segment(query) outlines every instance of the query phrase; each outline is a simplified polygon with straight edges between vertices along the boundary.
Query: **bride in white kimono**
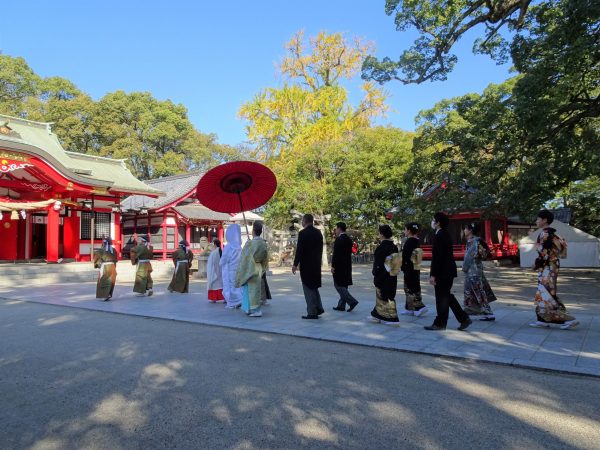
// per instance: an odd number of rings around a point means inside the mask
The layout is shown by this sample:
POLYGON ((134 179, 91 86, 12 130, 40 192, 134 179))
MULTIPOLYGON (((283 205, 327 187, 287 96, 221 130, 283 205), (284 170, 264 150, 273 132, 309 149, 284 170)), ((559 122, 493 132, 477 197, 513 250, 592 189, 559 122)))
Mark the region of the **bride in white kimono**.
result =
POLYGON ((214 238, 211 248, 211 253, 209 256, 207 263, 207 292, 208 300, 214 303, 220 301, 224 301, 223 290, 223 283, 220 262, 221 253, 222 253, 220 240, 214 238))
POLYGON ((237 224, 232 224, 226 229, 225 236, 227 242, 221 255, 220 263, 223 280, 223 295, 225 298, 226 308, 232 309, 240 306, 242 302, 242 289, 235 287, 237 269, 240 261, 240 256, 242 251, 241 244, 241 227, 237 224))

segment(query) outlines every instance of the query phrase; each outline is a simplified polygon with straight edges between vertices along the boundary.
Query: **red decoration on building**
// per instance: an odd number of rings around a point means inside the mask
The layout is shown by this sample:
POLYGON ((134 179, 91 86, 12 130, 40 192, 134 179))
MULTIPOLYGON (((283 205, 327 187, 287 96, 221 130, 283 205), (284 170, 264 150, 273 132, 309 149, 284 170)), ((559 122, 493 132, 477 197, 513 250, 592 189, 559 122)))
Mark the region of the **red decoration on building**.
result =
POLYGON ((33 165, 25 162, 11 161, 4 159, 0 162, 0 172, 5 173, 6 173, 21 169, 28 167, 33 167, 33 165))

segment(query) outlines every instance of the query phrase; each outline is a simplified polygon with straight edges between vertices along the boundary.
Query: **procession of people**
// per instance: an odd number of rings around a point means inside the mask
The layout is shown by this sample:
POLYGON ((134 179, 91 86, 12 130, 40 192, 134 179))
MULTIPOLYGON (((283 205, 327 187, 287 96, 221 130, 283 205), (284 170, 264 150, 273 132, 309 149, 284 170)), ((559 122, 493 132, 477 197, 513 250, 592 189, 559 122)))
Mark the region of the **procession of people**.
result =
MULTIPOLYGON (((429 278, 435 294, 436 314, 432 324, 423 328, 429 331, 441 331, 446 330, 450 309, 459 323, 458 330, 465 331, 472 323, 471 316, 490 323, 497 320, 490 304, 497 299, 484 273, 484 262, 490 254, 489 245, 480 237, 481 227, 476 221, 466 224, 462 231, 466 243, 462 269, 464 273, 464 289, 462 306, 452 291, 454 279, 459 275, 453 253, 453 242, 448 232, 449 218, 445 213, 437 212, 431 222, 433 241, 429 278)), ((269 258, 268 244, 263 237, 263 222, 255 221, 252 226, 252 236, 242 248, 241 229, 238 224, 231 224, 225 231, 226 245, 217 239, 213 240, 207 262, 207 300, 213 303, 222 302, 228 310, 240 308, 248 317, 258 318, 263 316, 263 306, 268 305, 271 294, 267 281, 269 258)), ((423 300, 420 275, 423 256, 419 236, 423 230, 417 222, 408 222, 404 228, 404 241, 399 249, 394 239, 393 229, 387 224, 379 225, 378 230, 380 243, 375 250, 372 271, 375 301, 369 316, 373 322, 397 326, 400 322, 400 315, 422 317, 429 311, 423 300), (399 272, 403 273, 404 308, 398 313, 396 298, 399 272)), ((561 258, 565 258, 567 244, 552 226, 553 214, 546 210, 538 212, 536 224, 541 231, 536 244, 538 256, 533 267, 538 273, 538 282, 534 300, 536 319, 529 326, 545 329, 555 323, 561 329, 575 328, 579 323, 557 296, 557 282, 561 258)), ((319 290, 322 286, 323 234, 315 225, 312 214, 302 216, 302 229, 299 233, 291 274, 299 273, 307 312, 301 319, 318 319, 325 311, 319 290)), ((360 302, 348 291, 352 283, 352 258, 354 243, 347 233, 347 223, 337 221, 331 259, 332 284, 339 297, 332 309, 339 312, 353 312, 360 302)), ((100 248, 95 251, 92 262, 99 271, 95 298, 109 302, 113 296, 117 274, 117 254, 109 237, 104 237, 100 248)), ((153 251, 148 235, 140 235, 138 244, 131 250, 131 262, 136 268, 133 292, 138 296, 152 296, 154 292, 152 274, 153 251)), ((172 278, 167 288, 168 293, 189 293, 190 276, 194 255, 187 241, 182 240, 172 256, 173 266, 172 278)))

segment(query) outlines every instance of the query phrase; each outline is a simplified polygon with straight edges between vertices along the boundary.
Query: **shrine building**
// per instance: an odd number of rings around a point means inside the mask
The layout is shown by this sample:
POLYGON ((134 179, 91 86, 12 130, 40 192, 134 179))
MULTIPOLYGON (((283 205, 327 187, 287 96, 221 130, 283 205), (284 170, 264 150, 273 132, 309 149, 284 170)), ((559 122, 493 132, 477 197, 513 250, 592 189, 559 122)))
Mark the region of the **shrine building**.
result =
POLYGON ((45 261, 52 263, 64 260, 89 261, 91 247, 100 247, 103 236, 110 236, 119 254, 123 246, 121 228, 121 200, 127 196, 141 195, 152 199, 164 196, 164 192, 137 179, 127 168, 124 161, 65 151, 48 123, 41 123, 8 116, 0 115, 0 240, 0 261, 45 261))

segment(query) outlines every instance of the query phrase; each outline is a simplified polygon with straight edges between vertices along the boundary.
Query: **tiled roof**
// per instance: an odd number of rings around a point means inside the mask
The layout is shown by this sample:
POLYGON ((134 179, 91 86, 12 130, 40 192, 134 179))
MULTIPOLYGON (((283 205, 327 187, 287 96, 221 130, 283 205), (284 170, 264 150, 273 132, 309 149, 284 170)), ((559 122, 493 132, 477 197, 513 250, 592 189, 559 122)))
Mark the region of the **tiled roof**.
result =
POLYGON ((99 179, 108 179, 111 183, 111 189, 130 193, 143 193, 147 192, 156 195, 164 195, 163 191, 139 180, 132 174, 126 166, 123 160, 118 160, 83 154, 70 152, 66 152, 73 163, 73 167, 77 169, 86 169, 92 172, 90 175, 81 175, 86 178, 99 179))
POLYGON ((129 210, 137 210, 141 208, 145 208, 149 210, 155 210, 175 202, 185 197, 189 194, 193 195, 203 173, 197 172, 191 172, 189 173, 154 179, 145 181, 146 184, 153 188, 165 193, 165 197, 153 198, 142 195, 134 195, 126 198, 122 203, 122 207, 129 210))
POLYGON ((0 134, 0 144, 4 148, 33 154, 49 162, 60 172, 72 179, 87 185, 98 186, 123 192, 136 193, 147 193, 153 195, 162 195, 161 190, 151 187, 134 177, 126 167, 124 161, 65 151, 62 147, 56 135, 52 132, 50 123, 36 122, 4 115, 0 115, 0 125, 6 124, 12 131, 9 135, 0 134))
POLYGON ((216 212, 209 209, 203 205, 199 203, 192 204, 174 207, 174 209, 180 214, 189 219, 201 220, 220 221, 232 221, 232 216, 228 214, 224 213, 216 212))

